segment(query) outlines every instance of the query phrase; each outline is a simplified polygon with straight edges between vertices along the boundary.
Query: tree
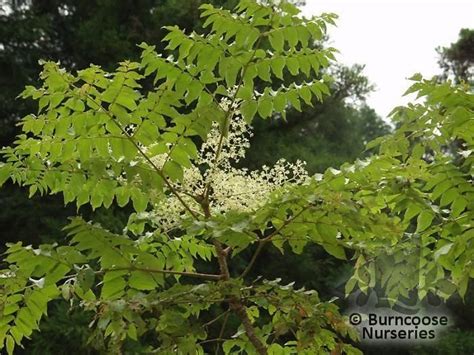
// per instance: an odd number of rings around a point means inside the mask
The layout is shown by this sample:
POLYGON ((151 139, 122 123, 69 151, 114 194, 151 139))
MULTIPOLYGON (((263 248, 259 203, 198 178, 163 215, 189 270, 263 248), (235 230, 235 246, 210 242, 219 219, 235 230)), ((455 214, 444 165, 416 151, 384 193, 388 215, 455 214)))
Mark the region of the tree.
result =
MULTIPOLYGON (((156 45, 160 53, 164 46, 160 40, 167 33, 161 26, 169 24, 177 24, 188 31, 194 30, 198 31, 202 22, 199 16, 198 6, 203 1, 140 1, 138 6, 128 1, 80 1, 56 0, 47 2, 35 1, 12 4, 13 10, 0 17, 0 62, 5 64, 0 73, 0 114, 3 124, 1 131, 2 146, 11 144, 19 128, 16 124, 19 118, 36 109, 31 101, 14 99, 25 85, 38 85, 39 59, 46 58, 57 61, 68 70, 83 67, 93 62, 111 71, 121 58, 138 60, 141 50, 134 43, 142 40, 156 45)), ((279 141, 279 151, 267 158, 276 147, 272 142, 276 136, 284 135, 287 126, 279 125, 278 130, 265 128, 268 119, 263 126, 254 125, 253 148, 239 166, 243 164, 250 168, 259 168, 264 164, 274 164, 280 156, 290 161, 305 158, 309 172, 323 171, 329 166, 337 166, 342 162, 355 159, 363 148, 363 139, 354 136, 359 129, 351 129, 351 125, 359 126, 354 119, 359 116, 353 109, 331 109, 331 105, 342 105, 326 99, 323 109, 317 109, 322 105, 317 102, 315 110, 305 110, 304 115, 294 110, 288 116, 288 122, 301 122, 301 132, 307 128, 311 134, 302 139, 295 128, 288 141, 294 143, 294 134, 302 147, 283 147, 279 141), (315 131, 310 119, 322 123, 315 131), (344 144, 348 132, 350 136, 352 144, 344 144), (302 150, 299 156, 292 152, 302 150), (330 134, 334 142, 327 140, 330 134)), ((65 208, 59 195, 29 198, 27 189, 9 183, 0 192, 0 198, 8 207, 0 212, 1 239, 10 242, 20 241, 37 246, 42 243, 65 242, 61 230, 70 215, 74 215, 74 207, 70 204, 65 208)), ((65 331, 64 339, 77 339, 76 343, 65 345, 71 348, 78 348, 86 331, 77 329, 77 337, 69 336, 72 327, 63 327, 64 319, 59 305, 52 305, 47 322, 43 324, 42 332, 36 334, 26 345, 26 352, 43 351, 45 342, 52 337, 61 337, 61 330, 65 331)), ((103 227, 119 233, 126 221, 131 208, 119 209, 115 202, 107 209, 102 207, 93 211, 87 206, 80 208, 84 219, 99 221, 103 227)), ((325 251, 317 247, 298 258, 287 260, 288 265, 298 264, 302 271, 307 265, 307 274, 313 274, 313 266, 333 265, 333 260, 321 257, 325 251), (307 261, 304 265, 299 263, 302 256, 307 261)), ((303 285, 311 288, 327 289, 328 278, 305 278, 304 272, 298 274, 300 278, 294 279, 292 274, 282 272, 278 274, 285 280, 308 280, 303 285)), ((216 6, 232 8, 237 1, 210 0, 216 6)), ((249 251, 240 255, 243 266, 252 255, 249 251)), ((352 84, 348 82, 334 85, 350 88, 352 84)), ((260 267, 258 263, 252 273, 258 275, 260 267)), ((51 351, 57 353, 62 351, 60 346, 53 350, 50 345, 51 351)), ((277 259, 271 267, 279 268, 277 259)), ((294 80, 289 75, 288 84, 294 80)))
POLYGON ((65 203, 109 207, 115 199, 120 206, 130 205, 134 210, 123 233, 114 233, 76 216, 67 227, 70 242, 66 245, 23 246, 19 243, 9 245, 0 279, 2 310, 0 338, 9 353, 37 328, 50 300, 61 297, 95 314, 92 323, 96 333, 106 338, 108 348, 119 354, 132 340, 144 342, 144 351, 195 353, 214 348, 263 354, 287 351, 310 354, 329 351, 357 354, 357 350, 346 342, 357 338, 332 301, 323 302, 315 291, 299 290, 275 280, 248 278, 263 249, 270 246, 282 251, 287 246, 297 254, 309 243, 318 244, 337 259, 357 258, 355 273, 347 285, 347 293, 357 286, 364 292, 380 281, 392 300, 414 289, 422 299, 429 291, 447 298, 456 292, 463 296, 468 279, 473 276, 472 219, 472 186, 469 181, 472 170, 473 96, 459 88, 417 78, 412 90, 426 97, 426 102, 395 111, 395 117, 401 121, 400 129, 392 135, 375 141, 369 147, 381 146, 378 155, 309 178, 301 164, 278 163, 274 168, 251 172, 237 169, 230 163, 241 158, 247 145, 248 125, 257 115, 266 120, 275 113, 283 115, 288 105, 299 109, 328 94, 328 84, 314 75, 333 58, 332 50, 309 48, 309 38, 320 39, 334 16, 327 14, 309 20, 300 18, 295 7, 287 3, 268 5, 242 0, 234 13, 207 5, 202 7, 207 35, 187 34, 176 27, 169 27, 166 39, 171 56, 158 55, 152 46, 142 44, 142 62, 125 61, 111 74, 94 65, 73 75, 52 61, 44 63, 41 88, 27 87, 21 96, 38 100, 39 113, 26 115, 14 146, 3 151, 5 161, 0 170, 1 182, 10 179, 29 188, 31 194, 62 193, 65 203), (233 257, 250 248, 254 255, 241 273, 234 270, 233 257), (296 77, 292 85, 273 85, 284 71, 296 77), (455 140, 463 143, 446 153, 445 147, 455 140), (254 90, 260 82, 268 83, 262 91, 254 90), (422 258, 416 274, 411 266, 422 258), (140 84, 155 81, 152 89, 140 84), (295 80, 302 72, 306 80, 295 80))
POLYGON ((463 81, 472 85, 474 82, 474 30, 465 28, 467 29, 461 29, 458 40, 450 45, 449 47, 441 47, 437 48, 437 52, 439 55, 439 64, 443 71, 444 72, 442 77, 445 79, 449 78, 453 78, 455 82, 459 83, 463 81))

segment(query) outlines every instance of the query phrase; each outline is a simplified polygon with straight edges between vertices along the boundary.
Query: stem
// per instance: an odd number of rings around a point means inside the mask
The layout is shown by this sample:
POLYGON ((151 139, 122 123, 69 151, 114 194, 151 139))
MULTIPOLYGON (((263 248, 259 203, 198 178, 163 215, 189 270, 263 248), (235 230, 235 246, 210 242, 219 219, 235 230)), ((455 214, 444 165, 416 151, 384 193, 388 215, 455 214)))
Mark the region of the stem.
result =
POLYGON ((215 338, 215 339, 206 340, 199 342, 199 344, 203 344, 215 342, 224 342, 228 339, 219 338, 215 338))
POLYGON ((223 280, 228 280, 230 279, 230 275, 227 262, 227 256, 223 248, 222 243, 217 240, 214 240, 213 243, 215 247, 217 255, 219 266, 221 272, 221 276, 223 280))
POLYGON ((314 205, 312 204, 311 204, 302 208, 301 211, 300 211, 290 218, 285 221, 281 227, 276 230, 266 237, 260 240, 261 243, 267 242, 271 240, 274 236, 278 234, 286 227, 291 223, 304 212, 314 205))
POLYGON ((132 267, 124 267, 105 269, 102 270, 98 273, 102 273, 116 271, 139 271, 153 273, 171 274, 184 276, 204 279, 211 280, 219 280, 223 277, 220 275, 202 273, 188 272, 184 272, 172 270, 168 270, 148 268, 138 267, 130 266, 132 267))
POLYGON ((255 263, 263 247, 266 243, 265 241, 261 241, 258 245, 256 250, 251 259, 249 263, 240 276, 240 278, 244 278, 251 270, 255 263))
MULTIPOLYGON (((232 296, 228 302, 231 310, 240 318, 246 334, 248 338, 255 348, 258 354, 263 355, 267 355, 267 348, 257 335, 244 306, 242 299, 232 296)), ((224 121, 224 128, 221 133, 219 140, 218 145, 214 159, 214 164, 211 169, 215 169, 218 163, 220 155, 222 151, 224 142, 224 136, 233 113, 232 107, 236 101, 239 90, 242 86, 246 71, 253 60, 263 37, 262 32, 258 39, 254 50, 250 59, 242 69, 240 79, 235 93, 224 121)), ((227 261, 228 251, 224 249, 222 243, 215 238, 213 242, 216 252, 222 280, 230 280, 230 274, 227 261)), ((211 179, 205 186, 200 204, 203 210, 206 219, 210 218, 211 214, 209 206, 209 200, 211 179)), ((227 321, 227 316, 220 332, 223 333, 227 321)), ((219 337, 221 339, 222 333, 219 337)))
POLYGON ((220 314, 216 317, 210 321, 204 324, 203 327, 207 327, 211 325, 217 321, 221 318, 225 316, 227 317, 228 313, 229 315, 229 310, 226 311, 220 314))
MULTIPOLYGON (((223 338, 225 330, 225 328, 226 328, 230 313, 229 314, 230 310, 226 311, 224 320, 223 321, 219 334, 219 338, 223 338)), ((219 344, 216 344, 216 346, 215 355, 218 355, 220 349, 219 344)))
MULTIPOLYGON (((261 355, 266 355, 267 351, 266 347, 261 341, 256 334, 253 326, 246 312, 245 306, 243 305, 242 301, 236 297, 231 297, 229 301, 229 305, 231 310, 239 317, 245 330, 247 336, 257 351, 261 355)), ((222 245, 219 241, 215 240, 214 243, 216 250, 218 258, 219 266, 221 271, 221 275, 223 280, 229 280, 230 276, 228 267, 227 262, 227 255, 223 249, 222 245)))
MULTIPOLYGON (((228 300, 230 308, 240 319, 245 330, 247 336, 257 351, 261 355, 266 355, 267 353, 266 347, 257 336, 254 328, 247 314, 241 299, 234 296, 228 300)), ((213 241, 216 251, 220 272, 221 279, 226 281, 231 279, 227 261, 228 254, 224 249, 222 243, 215 239, 213 241)), ((204 198, 200 203, 206 219, 210 218, 211 216, 208 199, 204 198)), ((226 316, 221 332, 222 332, 227 322, 227 318, 226 316)), ((219 336, 221 339, 222 335, 219 336)))
POLYGON ((291 223, 304 212, 312 206, 313 204, 306 206, 300 211, 292 217, 286 220, 281 227, 276 230, 266 237, 259 240, 259 243, 256 250, 251 259, 249 263, 240 276, 241 279, 246 276, 251 270, 255 263, 265 244, 269 242, 286 227, 291 223))

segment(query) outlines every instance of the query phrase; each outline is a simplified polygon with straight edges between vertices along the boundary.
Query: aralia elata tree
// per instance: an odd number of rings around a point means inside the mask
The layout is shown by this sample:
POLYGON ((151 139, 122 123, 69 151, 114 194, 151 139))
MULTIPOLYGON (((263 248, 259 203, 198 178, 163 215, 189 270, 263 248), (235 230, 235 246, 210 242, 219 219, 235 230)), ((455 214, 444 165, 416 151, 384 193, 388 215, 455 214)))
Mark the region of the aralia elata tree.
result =
POLYGON ((0 278, 1 313, 0 345, 10 353, 37 329, 50 301, 61 297, 96 314, 90 325, 107 340, 108 349, 119 354, 128 340, 139 341, 152 335, 147 350, 162 353, 200 353, 222 349, 226 353, 360 353, 348 343, 358 338, 333 302, 321 302, 316 292, 281 284, 278 280, 248 277, 263 248, 276 247, 283 253, 286 242, 296 254, 308 243, 318 243, 335 258, 356 260, 354 276, 346 284, 347 293, 356 287, 365 292, 379 283, 392 301, 413 291, 422 299, 430 292, 446 298, 456 292, 463 296, 473 271, 472 188, 473 95, 447 83, 441 85, 416 77, 412 90, 427 98, 425 103, 397 109, 392 116, 400 120, 400 127, 394 134, 374 141, 371 146, 381 145, 377 156, 309 177, 302 163, 279 162, 275 167, 252 172, 232 167, 248 146, 249 125, 256 115, 264 119, 276 114, 283 116, 288 105, 300 110, 328 93, 327 79, 317 77, 333 58, 333 49, 314 49, 310 42, 321 39, 334 14, 305 20, 291 3, 266 4, 242 0, 233 13, 207 5, 201 6, 208 34, 186 34, 172 26, 166 38, 171 55, 165 58, 143 43, 142 63, 122 62, 115 73, 107 73, 95 66, 70 74, 51 61, 44 64, 42 88, 27 87, 21 97, 39 100, 39 114, 26 116, 21 123, 23 131, 12 148, 4 148, 0 177, 29 187, 30 194, 63 193, 65 203, 108 207, 114 202, 135 209, 123 234, 117 235, 76 216, 66 228, 71 241, 66 246, 9 244, 0 278), (254 253, 243 272, 234 271, 231 257, 248 248, 254 253), (280 84, 283 77, 294 77, 293 85, 280 84), (216 272, 197 271, 197 264, 208 269, 216 272))

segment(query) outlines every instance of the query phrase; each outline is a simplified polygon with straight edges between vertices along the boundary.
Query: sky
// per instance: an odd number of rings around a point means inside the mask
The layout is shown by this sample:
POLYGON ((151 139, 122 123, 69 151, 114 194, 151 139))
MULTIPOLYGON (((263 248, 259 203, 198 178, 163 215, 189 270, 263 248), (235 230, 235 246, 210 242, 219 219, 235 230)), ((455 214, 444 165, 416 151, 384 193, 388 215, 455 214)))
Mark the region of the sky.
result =
POLYGON ((461 28, 474 28, 474 0, 468 0, 306 0, 306 6, 302 9, 305 16, 318 15, 324 12, 333 12, 339 15, 336 27, 329 27, 330 44, 340 51, 337 59, 347 65, 358 63, 365 65, 365 74, 376 87, 376 91, 370 95, 367 102, 384 119, 395 106, 408 102, 401 97, 411 83, 406 79, 418 71, 425 76, 430 77, 441 72, 437 62, 437 55, 435 48, 439 46, 447 46, 456 41, 461 28))

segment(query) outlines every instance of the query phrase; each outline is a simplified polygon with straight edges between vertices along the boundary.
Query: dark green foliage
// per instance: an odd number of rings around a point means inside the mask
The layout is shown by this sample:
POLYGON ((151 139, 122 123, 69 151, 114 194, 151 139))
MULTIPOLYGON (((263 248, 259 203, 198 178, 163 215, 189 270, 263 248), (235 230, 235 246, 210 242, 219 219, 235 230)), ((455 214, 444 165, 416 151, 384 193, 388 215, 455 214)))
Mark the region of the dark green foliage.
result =
POLYGON ((435 345, 422 347, 418 346, 408 351, 410 355, 448 355, 471 354, 474 352, 474 330, 469 330, 453 329, 448 332, 444 333, 437 341, 435 345))
POLYGON ((74 208, 58 208, 58 198, 53 196, 49 196, 40 202, 40 198, 26 199, 25 190, 9 184, 0 192, 0 197, 1 205, 5 206, 0 214, 0 229, 5 239, 2 241, 29 241, 35 244, 42 242, 54 242, 64 237, 61 231, 65 224, 63 220, 74 213, 74 208))
POLYGON ((330 166, 335 167, 345 162, 349 162, 361 156, 365 149, 365 144, 375 138, 388 133, 391 129, 372 109, 365 105, 358 107, 353 107, 329 98, 327 103, 314 109, 308 108, 302 113, 289 112, 287 122, 280 119, 272 121, 255 122, 255 134, 245 163, 252 168, 257 168, 264 164, 271 165, 281 158, 291 161, 302 160, 307 162, 308 171, 312 173, 323 171, 330 166))
POLYGON ((88 355, 96 354, 97 352, 91 348, 90 342, 98 341, 91 338, 92 332, 89 328, 88 325, 93 318, 94 314, 90 312, 85 312, 80 309, 71 309, 66 301, 58 301, 51 304, 48 311, 49 315, 42 324, 41 332, 34 333, 31 340, 25 344, 25 351, 18 350, 19 355, 21 353, 32 355, 42 355, 46 354, 65 355, 75 354, 88 355))
POLYGON ((440 47, 436 49, 439 55, 439 64, 443 71, 443 79, 452 78, 455 82, 459 83, 463 81, 471 85, 474 85, 474 29, 465 28, 460 31, 458 40, 450 45, 449 47, 440 47))

